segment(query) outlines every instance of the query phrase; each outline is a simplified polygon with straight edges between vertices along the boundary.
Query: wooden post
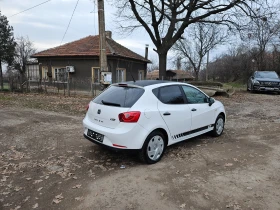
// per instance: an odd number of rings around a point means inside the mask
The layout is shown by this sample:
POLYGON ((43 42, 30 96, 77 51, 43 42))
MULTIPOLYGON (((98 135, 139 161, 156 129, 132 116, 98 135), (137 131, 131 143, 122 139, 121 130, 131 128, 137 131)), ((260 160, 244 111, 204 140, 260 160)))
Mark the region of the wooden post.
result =
POLYGON ((70 96, 70 74, 68 71, 67 84, 67 88, 68 96, 70 96))
POLYGON ((208 73, 209 59, 209 50, 207 53, 207 59, 206 70, 205 74, 206 72, 206 81, 208 81, 208 73))

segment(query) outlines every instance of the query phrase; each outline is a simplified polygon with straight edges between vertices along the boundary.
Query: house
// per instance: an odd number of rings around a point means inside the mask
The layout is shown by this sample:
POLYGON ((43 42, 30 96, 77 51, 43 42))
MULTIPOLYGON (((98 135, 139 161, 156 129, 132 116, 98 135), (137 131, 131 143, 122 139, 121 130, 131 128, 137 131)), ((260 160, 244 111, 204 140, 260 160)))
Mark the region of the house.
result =
MULTIPOLYGON (((67 80, 68 75, 66 67, 71 67, 72 71, 70 74, 71 79, 85 81, 91 81, 91 83, 99 83, 100 79, 99 58, 99 35, 94 36, 88 36, 79 40, 75 41, 53 48, 36 53, 32 57, 37 59, 39 64, 39 71, 42 80, 63 82, 67 80)), ((146 75, 147 64, 151 62, 147 58, 147 54, 143 57, 121 45, 112 39, 112 34, 110 31, 106 31, 106 48, 108 71, 112 73, 112 83, 133 80, 141 80, 145 79, 146 75)), ((81 84, 86 84, 82 82, 81 84)))
MULTIPOLYGON (((193 80, 196 78, 191 74, 193 73, 189 71, 179 70, 167 70, 166 75, 169 80, 176 81, 188 81, 193 80)), ((147 79, 149 80, 160 79, 159 76, 159 70, 155 70, 148 72, 146 78, 147 79)))

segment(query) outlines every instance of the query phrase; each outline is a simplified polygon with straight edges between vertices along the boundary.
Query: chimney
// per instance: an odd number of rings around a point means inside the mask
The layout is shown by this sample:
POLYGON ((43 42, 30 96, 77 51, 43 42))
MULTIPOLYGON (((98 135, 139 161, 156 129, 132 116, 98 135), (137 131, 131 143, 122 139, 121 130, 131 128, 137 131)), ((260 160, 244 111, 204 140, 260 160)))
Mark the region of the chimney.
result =
POLYGON ((112 32, 110 31, 105 31, 105 36, 108 38, 112 39, 112 32))
POLYGON ((145 59, 148 59, 148 49, 149 45, 147 43, 145 46, 145 59))

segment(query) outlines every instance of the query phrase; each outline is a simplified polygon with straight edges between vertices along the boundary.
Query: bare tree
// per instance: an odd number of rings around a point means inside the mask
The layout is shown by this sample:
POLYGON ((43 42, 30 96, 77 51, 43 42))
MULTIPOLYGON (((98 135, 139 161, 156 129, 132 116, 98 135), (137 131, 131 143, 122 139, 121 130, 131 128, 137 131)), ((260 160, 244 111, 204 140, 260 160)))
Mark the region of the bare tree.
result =
POLYGON ((251 74, 252 69, 254 69, 254 64, 251 59, 251 57, 248 46, 242 44, 236 47, 232 45, 227 52, 219 57, 215 59, 215 61, 209 63, 209 72, 210 78, 211 78, 216 81, 225 82, 238 82, 245 83, 248 79, 251 74))
POLYGON ((36 52, 36 51, 33 46, 33 44, 29 39, 28 37, 19 37, 18 39, 17 37, 16 53, 13 64, 14 69, 15 69, 19 72, 20 76, 21 89, 23 83, 26 78, 26 66, 30 60, 30 56, 36 52))
POLYGON ((250 50, 252 58, 256 61, 258 70, 266 70, 266 63, 265 56, 267 49, 271 43, 272 46, 275 42, 275 41, 279 36, 280 32, 279 5, 272 5, 265 9, 260 7, 254 8, 255 12, 259 15, 256 17, 251 17, 249 24, 244 28, 240 31, 241 39, 248 44, 249 43, 250 50))
POLYGON ((126 31, 131 32, 138 28, 144 28, 150 37, 156 48, 154 50, 158 53, 159 61, 160 78, 166 78, 166 73, 167 53, 177 40, 181 38, 186 28, 195 23, 202 22, 221 24, 234 24, 240 16, 239 13, 250 15, 251 13, 251 4, 258 4, 258 2, 264 4, 266 0, 257 0, 253 1, 249 0, 191 0, 184 1, 176 0, 115 0, 111 0, 118 9, 117 14, 120 19, 121 28, 126 31))
POLYGON ((209 51, 213 49, 218 45, 222 44, 226 41, 227 37, 227 33, 223 33, 221 29, 217 25, 213 24, 198 23, 189 28, 188 38, 184 39, 179 39, 173 47, 173 50, 179 55, 186 58, 189 62, 193 69, 195 74, 195 78, 197 81, 202 65, 205 56, 209 51))

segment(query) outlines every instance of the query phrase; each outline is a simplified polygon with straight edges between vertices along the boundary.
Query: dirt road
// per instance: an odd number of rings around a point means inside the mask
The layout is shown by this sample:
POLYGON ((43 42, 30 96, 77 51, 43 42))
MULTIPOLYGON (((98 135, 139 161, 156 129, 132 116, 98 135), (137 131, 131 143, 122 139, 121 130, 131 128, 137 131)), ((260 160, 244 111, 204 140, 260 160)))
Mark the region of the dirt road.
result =
POLYGON ((280 209, 280 95, 270 94, 250 94, 243 92, 234 95, 230 98, 219 98, 225 105, 228 116, 224 134, 217 139, 206 135, 169 147, 161 161, 154 165, 147 165, 140 163, 135 155, 120 153, 115 153, 101 148, 83 138, 82 119, 84 114, 80 109, 90 99, 66 99, 69 103, 73 100, 80 111, 75 112, 62 106, 58 109, 53 109, 55 103, 63 99, 54 97, 45 100, 43 104, 38 104, 38 96, 17 96, 0 94, 0 209, 115 209, 119 210, 128 209, 214 209, 261 209, 280 209), (31 105, 27 107, 26 97, 31 105))

